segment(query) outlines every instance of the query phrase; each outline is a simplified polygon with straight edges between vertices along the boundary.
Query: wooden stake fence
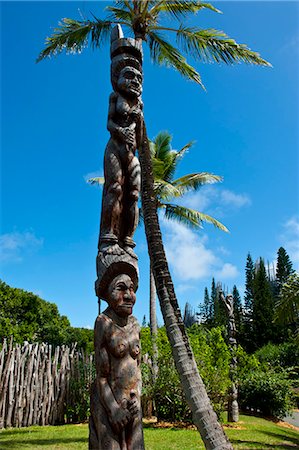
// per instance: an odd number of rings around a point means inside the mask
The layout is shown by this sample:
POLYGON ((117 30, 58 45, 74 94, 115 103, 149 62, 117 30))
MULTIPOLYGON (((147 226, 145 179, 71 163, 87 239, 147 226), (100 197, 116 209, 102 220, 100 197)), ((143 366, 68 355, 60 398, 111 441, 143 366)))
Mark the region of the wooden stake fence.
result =
POLYGON ((34 425, 62 424, 66 422, 66 408, 74 407, 76 402, 80 401, 71 389, 72 381, 83 382, 84 388, 88 391, 93 379, 93 355, 86 355, 82 352, 77 351, 75 345, 71 348, 66 346, 56 347, 53 354, 52 346, 44 343, 30 344, 26 342, 22 345, 18 344, 13 345, 12 338, 9 343, 4 340, 0 356, 0 428, 17 427, 24 427, 34 425))

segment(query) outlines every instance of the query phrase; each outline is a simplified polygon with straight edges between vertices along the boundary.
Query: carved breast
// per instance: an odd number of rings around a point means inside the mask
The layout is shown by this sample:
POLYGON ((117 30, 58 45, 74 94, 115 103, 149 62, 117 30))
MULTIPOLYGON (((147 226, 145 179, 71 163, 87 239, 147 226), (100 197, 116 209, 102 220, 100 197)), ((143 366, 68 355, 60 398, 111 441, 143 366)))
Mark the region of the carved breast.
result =
POLYGON ((140 345, 139 340, 135 339, 131 342, 129 347, 130 349, 130 354, 134 360, 135 359, 136 359, 140 353, 140 345))
POLYGON ((125 356, 128 353, 129 349, 129 344, 124 333, 120 330, 116 330, 114 326, 114 328, 113 333, 112 333, 110 341, 108 344, 109 349, 112 355, 117 358, 121 358, 125 356))

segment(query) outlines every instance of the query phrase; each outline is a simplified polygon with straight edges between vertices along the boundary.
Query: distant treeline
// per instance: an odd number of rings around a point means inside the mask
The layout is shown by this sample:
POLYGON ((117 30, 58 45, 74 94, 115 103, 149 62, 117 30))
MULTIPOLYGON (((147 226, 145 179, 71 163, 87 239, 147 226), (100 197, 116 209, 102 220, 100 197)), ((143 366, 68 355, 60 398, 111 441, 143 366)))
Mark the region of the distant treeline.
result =
POLYGON ((70 345, 76 342, 77 348, 89 352, 93 351, 93 330, 82 328, 76 328, 71 326, 69 320, 66 316, 60 315, 56 304, 44 300, 32 293, 21 289, 11 287, 4 282, 0 280, 0 343, 5 338, 9 339, 13 335, 14 342, 22 344, 25 341, 32 343, 40 343, 45 342, 53 346, 70 345))
MULTIPOLYGON (((274 343, 276 344, 285 342, 292 338, 298 326, 298 317, 286 323, 281 324, 275 318, 276 307, 280 297, 282 288, 291 275, 295 272, 289 256, 284 248, 280 247, 277 253, 276 265, 271 267, 269 264, 265 264, 264 259, 259 257, 254 264, 250 252, 247 257, 245 271, 245 286, 243 302, 236 286, 233 286, 232 292, 234 299, 235 318, 237 331, 237 339, 246 351, 252 352, 260 348, 269 343, 274 343)), ((199 307, 200 311, 199 315, 201 323, 208 329, 219 326, 226 325, 226 318, 224 306, 220 300, 219 293, 220 290, 226 290, 224 286, 213 278, 210 291, 206 287, 204 293, 204 299, 202 303, 199 307)))

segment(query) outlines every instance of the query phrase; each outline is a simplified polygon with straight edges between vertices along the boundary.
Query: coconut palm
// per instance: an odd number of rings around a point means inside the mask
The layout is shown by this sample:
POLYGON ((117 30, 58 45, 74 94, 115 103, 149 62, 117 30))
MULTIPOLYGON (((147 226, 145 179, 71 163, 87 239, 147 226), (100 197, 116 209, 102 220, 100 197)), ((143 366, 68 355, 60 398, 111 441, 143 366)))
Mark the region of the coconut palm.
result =
MULTIPOLYGON (((65 50, 73 53, 80 52, 90 43, 93 48, 100 47, 115 23, 119 23, 130 30, 137 41, 148 44, 152 60, 157 63, 173 67, 185 77, 202 85, 200 74, 186 60, 181 51, 199 61, 230 64, 241 62, 266 66, 270 65, 258 53, 251 51, 245 44, 238 44, 221 31, 210 29, 191 28, 184 25, 184 20, 189 14, 193 14, 205 8, 215 12, 220 12, 211 5, 194 0, 187 1, 143 0, 121 0, 106 8, 109 16, 103 20, 93 16, 91 20, 83 20, 63 19, 52 35, 47 39, 45 49, 40 53, 38 61, 65 50), (162 18, 173 19, 177 25, 173 28, 161 24, 162 18), (174 36, 177 46, 172 45, 166 38, 163 31, 174 36)), ((193 413, 193 418, 207 449, 224 449, 232 448, 212 408, 204 386, 199 374, 183 323, 165 255, 158 218, 154 190, 154 182, 150 151, 146 128, 144 122, 142 142, 138 150, 142 176, 141 197, 148 248, 161 308, 176 365, 187 401, 193 413)))
MULTIPOLYGON (((156 200, 156 208, 163 212, 164 218, 168 220, 174 220, 187 226, 197 228, 202 227, 202 222, 207 222, 212 224, 219 229, 223 231, 228 231, 224 225, 214 218, 208 215, 181 205, 173 203, 173 200, 182 198, 187 192, 195 191, 205 184, 209 184, 221 181, 222 177, 205 172, 188 174, 174 180, 174 178, 178 165, 180 161, 192 146, 192 141, 185 145, 181 150, 177 151, 172 149, 171 144, 172 136, 167 132, 160 132, 153 141, 150 141, 150 148, 153 165, 154 181, 154 189, 156 200)), ((156 307, 156 290, 153 272, 150 268, 150 324, 153 346, 153 377, 155 381, 158 372, 157 359, 158 354, 156 342, 157 332, 156 307)))

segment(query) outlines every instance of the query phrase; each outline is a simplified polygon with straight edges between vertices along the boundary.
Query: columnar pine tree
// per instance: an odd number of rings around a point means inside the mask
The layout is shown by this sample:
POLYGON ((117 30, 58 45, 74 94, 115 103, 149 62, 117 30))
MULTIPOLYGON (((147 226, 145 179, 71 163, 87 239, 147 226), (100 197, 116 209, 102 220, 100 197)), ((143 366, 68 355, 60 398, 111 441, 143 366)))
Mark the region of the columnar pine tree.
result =
POLYGON ((263 260, 261 257, 256 265, 256 269, 253 282, 253 296, 252 319, 252 330, 251 349, 254 350, 266 344, 272 340, 274 336, 273 316, 274 312, 274 299, 272 295, 271 288, 266 273, 265 265, 263 260))
POLYGON ((213 290, 216 293, 214 294, 213 295, 214 309, 214 313, 213 326, 217 327, 220 326, 226 326, 227 321, 226 318, 226 313, 224 304, 221 300, 220 295, 221 292, 226 291, 222 287, 221 283, 217 283, 216 289, 215 287, 214 289, 215 282, 213 278, 212 284, 213 290))
POLYGON ((248 253, 246 262, 245 273, 245 281, 244 304, 244 317, 243 332, 241 337, 240 335, 240 343, 248 350, 250 347, 252 331, 252 324, 253 302, 253 290, 254 268, 254 264, 250 253, 248 253))
POLYGON ((204 294, 204 300, 202 305, 200 305, 200 311, 199 315, 201 316, 203 324, 210 328, 212 327, 213 317, 213 306, 212 301, 209 295, 209 292, 207 287, 205 287, 204 294))
POLYGON ((237 336, 239 336, 243 331, 243 311, 240 294, 236 286, 234 284, 232 293, 234 302, 234 315, 236 328, 237 332, 237 336))
POLYGON ((183 321, 186 328, 188 328, 192 326, 193 324, 197 323, 197 319, 194 310, 189 302, 186 302, 184 312, 183 321))
POLYGON ((213 276, 211 286, 211 312, 212 326, 215 326, 215 320, 217 307, 216 302, 217 304, 217 290, 215 280, 213 276))
POLYGON ((277 257, 276 278, 280 292, 281 285, 286 282, 288 278, 294 271, 290 258, 286 251, 283 247, 278 248, 277 257))

